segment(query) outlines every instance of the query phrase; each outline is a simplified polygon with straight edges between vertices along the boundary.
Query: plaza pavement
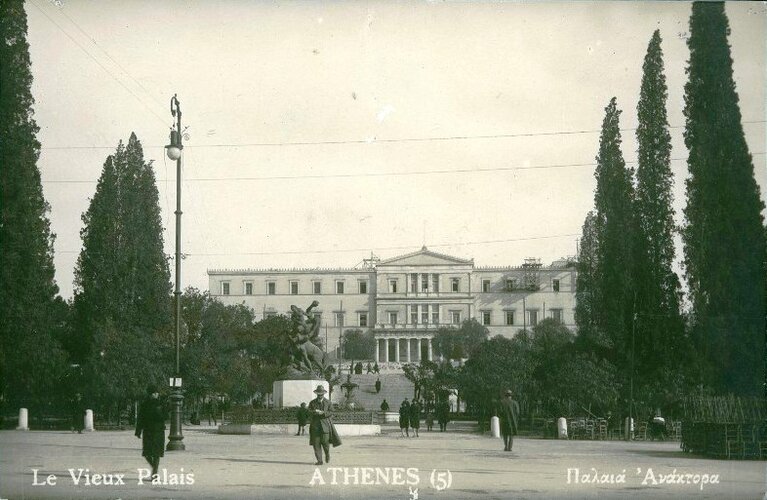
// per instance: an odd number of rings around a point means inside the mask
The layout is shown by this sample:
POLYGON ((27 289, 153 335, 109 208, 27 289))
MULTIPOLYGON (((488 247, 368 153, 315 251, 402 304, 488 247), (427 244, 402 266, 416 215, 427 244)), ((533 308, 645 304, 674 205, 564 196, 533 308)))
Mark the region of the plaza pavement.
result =
POLYGON ((683 454, 676 442, 559 441, 528 438, 516 438, 513 453, 502 452, 502 440, 467 432, 422 432, 420 438, 403 439, 396 428, 385 427, 382 436, 345 438, 342 446, 332 450, 331 463, 318 468, 326 484, 309 485, 317 471, 307 437, 217 435, 212 428, 185 429, 186 452, 168 452, 160 465, 171 473, 194 474, 194 485, 138 485, 138 468, 146 465, 140 454, 140 441, 129 431, 109 431, 79 434, 48 431, 0 431, 0 499, 73 498, 199 498, 318 499, 323 498, 364 499, 412 499, 409 489, 418 487, 418 499, 599 498, 663 498, 764 499, 766 462, 710 460, 683 454), (75 486, 67 469, 89 468, 92 473, 123 473, 125 485, 75 486), (568 485, 568 468, 579 468, 581 477, 597 472, 601 479, 626 471, 625 484, 576 484, 572 474, 568 485), (660 477, 674 472, 699 474, 698 484, 660 484, 660 477), (43 483, 50 473, 58 476, 56 486, 33 486, 33 469, 38 469, 38 481, 43 483), (354 485, 354 467, 377 467, 380 471, 357 471, 357 481, 380 481, 378 485, 354 485), (337 473, 335 486, 329 467, 346 468, 350 484, 344 485, 344 468, 337 473), (718 475, 719 484, 699 484, 703 474, 718 475), (441 487, 449 480, 444 472, 450 470, 450 488, 435 490, 430 479, 435 468, 434 484, 441 487), (391 482, 419 481, 417 486, 385 484, 384 475, 391 482), (643 484, 649 468, 658 484, 643 484), (388 468, 418 469, 396 475, 388 468))

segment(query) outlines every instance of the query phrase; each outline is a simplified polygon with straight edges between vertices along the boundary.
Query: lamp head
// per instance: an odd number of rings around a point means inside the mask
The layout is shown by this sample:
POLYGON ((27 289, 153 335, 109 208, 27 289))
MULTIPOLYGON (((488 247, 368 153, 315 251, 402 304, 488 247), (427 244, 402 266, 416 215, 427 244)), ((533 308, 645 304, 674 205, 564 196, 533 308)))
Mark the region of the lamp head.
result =
POLYGON ((165 147, 168 158, 174 161, 180 158, 183 147, 181 141, 181 137, 179 132, 175 130, 171 130, 170 137, 170 143, 165 147))

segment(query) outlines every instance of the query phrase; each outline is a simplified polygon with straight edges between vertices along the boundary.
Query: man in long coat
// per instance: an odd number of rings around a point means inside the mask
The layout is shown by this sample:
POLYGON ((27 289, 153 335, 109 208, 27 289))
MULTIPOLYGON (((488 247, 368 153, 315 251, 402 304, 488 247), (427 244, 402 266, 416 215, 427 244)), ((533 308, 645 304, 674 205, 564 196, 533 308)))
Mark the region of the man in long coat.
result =
POLYGON ((399 411, 399 424, 401 432, 401 437, 409 436, 410 407, 410 403, 408 401, 406 397, 401 404, 399 411))
POLYGON ((513 441, 513 435, 518 433, 519 406, 517 402, 511 398, 513 394, 511 390, 506 390, 500 405, 500 409, 499 414, 501 431, 504 441, 504 451, 512 451, 513 441))
POLYGON ((416 399, 414 399, 410 406, 410 414, 409 418, 410 426, 414 431, 415 437, 419 437, 420 422, 421 416, 421 406, 420 402, 416 399))
POLYGON ((325 462, 330 463, 329 447, 332 428, 330 417, 331 404, 324 396, 327 392, 321 384, 313 392, 318 396, 309 403, 308 408, 311 420, 310 423, 310 444, 313 446, 316 459, 315 465, 323 465, 323 452, 324 450, 325 462))
POLYGON ((165 442, 165 414, 162 404, 159 399, 159 391, 152 384, 147 388, 148 396, 140 405, 136 425, 135 436, 142 439, 142 454, 145 458, 152 468, 152 476, 157 476, 160 458, 164 456, 165 442))

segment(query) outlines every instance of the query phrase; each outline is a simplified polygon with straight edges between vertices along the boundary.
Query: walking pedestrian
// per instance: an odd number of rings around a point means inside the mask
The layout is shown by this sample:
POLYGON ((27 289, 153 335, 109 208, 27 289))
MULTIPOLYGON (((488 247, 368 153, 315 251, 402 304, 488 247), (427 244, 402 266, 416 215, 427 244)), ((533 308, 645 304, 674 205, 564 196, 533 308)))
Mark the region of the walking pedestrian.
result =
POLYGON ((410 426, 414 432, 414 437, 419 437, 420 422, 421 416, 421 405, 418 399, 414 399, 410 406, 410 426))
POLYGON ((315 465, 323 465, 323 450, 325 462, 330 463, 330 455, 329 451, 331 427, 330 416, 331 404, 324 396, 327 392, 322 385, 318 385, 313 392, 318 396, 309 403, 308 410, 311 418, 310 429, 310 443, 314 449, 316 461, 315 465))
POLYGON ((399 411, 399 423, 402 437, 409 437, 409 431, 410 409, 410 405, 406 397, 401 404, 399 411))
POLYGON ((298 429, 296 435, 297 436, 301 435, 305 435, 305 427, 309 419, 309 411, 307 408, 306 403, 302 402, 297 412, 298 429))
POLYGON ((504 441, 504 451, 512 451, 513 441, 513 435, 518 433, 519 406, 517 402, 512 399, 513 394, 511 390, 507 389, 501 402, 499 415, 501 431, 504 441))
POLYGON ((84 428, 85 406, 81 394, 77 392, 71 403, 72 432, 76 432, 80 435, 84 428))
POLYGON ((440 428, 440 432, 446 431, 446 426, 449 420, 449 403, 444 400, 438 403, 436 411, 437 413, 437 418, 440 428))
POLYGON ((142 439, 142 454, 150 465, 152 469, 152 475, 153 479, 157 477, 160 459, 164 456, 165 440, 165 414, 162 404, 159 399, 159 391, 155 386, 151 385, 147 387, 147 396, 140 406, 137 420, 135 436, 142 439))
POLYGON ((376 393, 379 393, 381 389, 381 383, 380 378, 378 378, 375 383, 375 387, 376 393))

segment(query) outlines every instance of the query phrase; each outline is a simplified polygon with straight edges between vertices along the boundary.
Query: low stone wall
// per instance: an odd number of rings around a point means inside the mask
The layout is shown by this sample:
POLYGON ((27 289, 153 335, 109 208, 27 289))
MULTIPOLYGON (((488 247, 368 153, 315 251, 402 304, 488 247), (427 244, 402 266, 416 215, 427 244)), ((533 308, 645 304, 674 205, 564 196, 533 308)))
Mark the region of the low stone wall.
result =
MULTIPOLYGON (((226 424, 218 426, 218 433, 223 434, 248 435, 259 434, 266 434, 273 435, 277 434, 288 435, 294 435, 297 430, 297 424, 226 424)), ((340 436, 362 436, 381 435, 381 425, 373 424, 362 425, 360 424, 335 424, 336 430, 340 436)), ((306 433, 309 430, 307 425, 306 433)))

